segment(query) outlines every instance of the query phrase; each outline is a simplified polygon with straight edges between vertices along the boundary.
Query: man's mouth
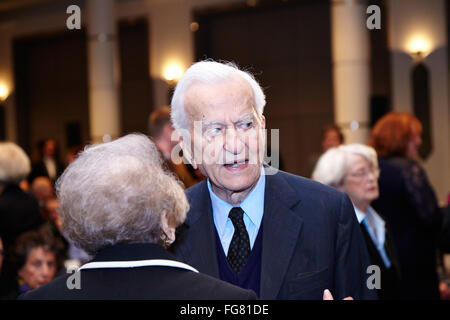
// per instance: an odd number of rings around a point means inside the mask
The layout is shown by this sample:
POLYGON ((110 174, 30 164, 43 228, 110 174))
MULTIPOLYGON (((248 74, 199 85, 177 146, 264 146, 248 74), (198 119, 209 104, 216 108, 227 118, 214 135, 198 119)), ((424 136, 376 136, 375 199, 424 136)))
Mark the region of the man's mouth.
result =
POLYGON ((227 168, 238 168, 240 167, 248 164, 248 160, 243 160, 239 161, 236 161, 232 163, 225 164, 223 165, 227 168))

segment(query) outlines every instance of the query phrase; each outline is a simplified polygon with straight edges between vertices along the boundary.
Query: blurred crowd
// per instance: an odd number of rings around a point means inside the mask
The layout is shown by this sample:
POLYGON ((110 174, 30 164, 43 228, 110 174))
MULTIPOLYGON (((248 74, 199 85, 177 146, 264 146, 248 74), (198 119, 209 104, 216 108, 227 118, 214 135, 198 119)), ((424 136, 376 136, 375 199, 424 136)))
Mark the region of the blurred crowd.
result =
MULTIPOLYGON (((322 134, 322 153, 310 157, 311 178, 346 193, 352 202, 363 234, 372 264, 379 266, 381 270, 381 287, 378 291, 379 299, 450 299, 448 266, 444 263, 444 255, 450 251, 450 218, 449 203, 444 207, 439 207, 434 191, 421 164, 418 151, 421 144, 422 126, 418 119, 410 114, 391 112, 383 117, 375 124, 368 144, 344 144, 343 135, 338 126, 331 125, 324 128, 322 134)), ((83 148, 79 147, 70 148, 64 164, 59 160, 56 142, 50 138, 39 143, 37 159, 32 162, 24 151, 14 143, 0 142, 0 299, 15 299, 21 294, 50 282, 59 274, 65 274, 67 269, 79 266, 92 259, 87 253, 77 247, 63 234, 55 189, 57 179, 83 148)), ((189 187, 204 179, 200 172, 183 163, 174 162, 173 153, 177 146, 171 139, 173 131, 170 120, 170 107, 164 107, 153 112, 149 119, 149 134, 162 155, 166 167, 182 181, 185 187, 189 187)), ((182 154, 178 151, 177 156, 182 158, 182 154)))
MULTIPOLYGON (((59 175, 63 172, 64 166, 56 157, 56 142, 52 139, 48 139, 39 143, 39 159, 32 163, 26 153, 16 144, 9 142, 0 142, 0 245, 2 257, 0 265, 0 297, 8 299, 14 299, 21 294, 51 281, 59 274, 65 273, 67 266, 80 265, 90 259, 89 255, 77 248, 62 235, 62 224, 58 212, 58 200, 55 194, 55 182, 59 175)), ((76 152, 78 149, 71 149, 69 153, 76 152)))
MULTIPOLYGON (((59 201, 55 194, 56 182, 66 167, 76 159, 78 154, 84 149, 80 146, 70 147, 65 158, 65 162, 60 161, 57 143, 54 139, 46 139, 38 142, 34 162, 30 159, 23 149, 11 142, 0 142, 0 299, 14 299, 26 292, 49 282, 59 275, 78 267, 92 259, 88 253, 74 245, 70 240, 63 235, 61 218, 58 213, 59 201)), ((157 147, 164 161, 165 169, 170 171, 178 177, 185 187, 189 187, 205 179, 199 171, 182 162, 172 161, 171 153, 176 144, 170 139, 174 130, 170 121, 170 107, 163 107, 153 112, 149 118, 149 134, 157 147)))
POLYGON ((391 112, 382 117, 373 127, 368 145, 358 144, 343 144, 342 134, 336 126, 327 127, 324 131, 322 147, 324 151, 319 157, 312 174, 313 179, 336 188, 349 196, 354 206, 355 212, 363 234, 371 261, 381 269, 381 288, 378 292, 379 299, 450 299, 449 280, 449 267, 444 258, 449 251, 449 217, 449 200, 445 207, 440 208, 434 191, 421 164, 419 149, 421 145, 422 124, 415 116, 402 112, 391 112))

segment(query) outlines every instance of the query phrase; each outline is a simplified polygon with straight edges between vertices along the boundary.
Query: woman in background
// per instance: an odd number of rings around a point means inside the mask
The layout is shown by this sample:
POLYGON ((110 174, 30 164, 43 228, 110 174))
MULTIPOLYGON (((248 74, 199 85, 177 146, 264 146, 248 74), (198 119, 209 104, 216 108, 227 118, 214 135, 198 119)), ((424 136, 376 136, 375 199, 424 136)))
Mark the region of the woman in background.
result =
POLYGON ((38 227, 44 222, 40 215, 38 202, 32 195, 22 190, 20 184, 25 180, 31 169, 30 161, 24 150, 14 143, 10 142, 0 142, 0 233, 2 237, 4 260, 0 277, 0 297, 9 293, 11 287, 15 282, 13 268, 9 261, 11 250, 17 238, 23 233, 38 227))
POLYGON ((43 221, 40 215, 38 202, 33 196, 23 191, 19 185, 26 178, 30 171, 30 160, 22 148, 15 144, 10 142, 0 142, 0 232, 3 237, 3 242, 6 252, 13 245, 17 237, 22 233, 30 230, 39 226, 43 221))
POLYGON ((370 144, 376 151, 379 157, 380 174, 379 181, 380 196, 373 204, 374 208, 384 217, 391 227, 398 253, 402 276, 401 287, 403 297, 410 299, 439 299, 438 278, 436 267, 437 251, 437 242, 441 226, 442 215, 434 192, 428 180, 425 172, 419 163, 418 151, 421 144, 422 125, 416 117, 407 113, 391 112, 381 118, 375 125, 371 133, 370 144))
POLYGON ((321 156, 313 173, 313 179, 333 187, 347 194, 350 198, 354 207, 357 219, 360 224, 362 233, 366 244, 372 265, 380 267, 381 277, 380 286, 377 291, 379 300, 399 299, 399 286, 400 273, 395 246, 390 232, 384 220, 371 206, 372 201, 378 198, 379 193, 377 181, 379 170, 376 152, 373 148, 360 144, 350 144, 331 148, 321 156))
POLYGON ((54 236, 51 231, 46 225, 41 228, 23 233, 17 240, 13 248, 12 255, 12 261, 16 271, 15 278, 15 284, 11 287, 9 293, 2 298, 11 299, 15 299, 20 295, 31 290, 33 290, 53 280, 57 271, 62 267, 62 260, 59 258, 62 246, 54 236))

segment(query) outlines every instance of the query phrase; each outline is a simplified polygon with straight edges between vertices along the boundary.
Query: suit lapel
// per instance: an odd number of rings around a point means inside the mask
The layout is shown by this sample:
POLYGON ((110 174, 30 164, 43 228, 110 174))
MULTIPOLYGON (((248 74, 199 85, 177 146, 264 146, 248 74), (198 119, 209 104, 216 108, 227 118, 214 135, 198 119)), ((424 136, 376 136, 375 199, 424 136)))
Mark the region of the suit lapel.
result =
POLYGON ((378 250, 366 228, 366 226, 361 221, 360 225, 360 228, 365 241, 366 247, 369 254, 369 257, 372 264, 375 264, 380 265, 381 262, 384 269, 384 263, 378 250))
POLYGON ((393 240, 391 237, 390 231, 388 226, 386 224, 385 233, 386 231, 385 244, 385 249, 393 267, 394 267, 398 277, 400 278, 400 268, 399 266, 397 254, 393 240))
POLYGON ((210 197, 205 179, 193 195, 190 198, 191 209, 188 214, 188 218, 186 222, 186 226, 189 230, 188 235, 189 239, 183 243, 187 244, 182 248, 180 248, 183 252, 183 256, 189 257, 188 262, 194 266, 200 271, 214 277, 219 278, 219 271, 217 259, 215 228, 210 197))
POLYGON ((263 228, 262 270, 261 273, 261 290, 260 295, 261 299, 276 299, 282 284, 301 231, 303 221, 298 215, 291 210, 300 200, 297 193, 284 181, 280 174, 266 176, 265 201, 264 207, 263 228))

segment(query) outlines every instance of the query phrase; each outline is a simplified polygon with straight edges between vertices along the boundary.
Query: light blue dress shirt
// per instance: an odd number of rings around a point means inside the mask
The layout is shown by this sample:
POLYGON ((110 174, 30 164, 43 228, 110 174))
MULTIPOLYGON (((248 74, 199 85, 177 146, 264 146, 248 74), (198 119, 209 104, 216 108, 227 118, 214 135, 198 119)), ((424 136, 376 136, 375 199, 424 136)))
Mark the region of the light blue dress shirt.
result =
MULTIPOLYGON (((251 249, 252 249, 260 227, 264 211, 265 176, 263 171, 255 187, 238 206, 244 211, 244 215, 243 219, 249 236, 250 244, 251 249)), ((207 184, 212 204, 214 223, 220 239, 226 256, 235 230, 232 222, 228 216, 230 211, 234 206, 221 199, 212 191, 212 187, 208 178, 207 184)))
POLYGON ((391 262, 388 256, 384 247, 385 241, 386 232, 385 225, 385 221, 378 215, 374 209, 370 205, 366 213, 362 212, 355 205, 354 208, 359 224, 363 223, 378 251, 387 269, 391 267, 391 262), (374 229, 368 222, 367 218, 372 220, 374 229))

